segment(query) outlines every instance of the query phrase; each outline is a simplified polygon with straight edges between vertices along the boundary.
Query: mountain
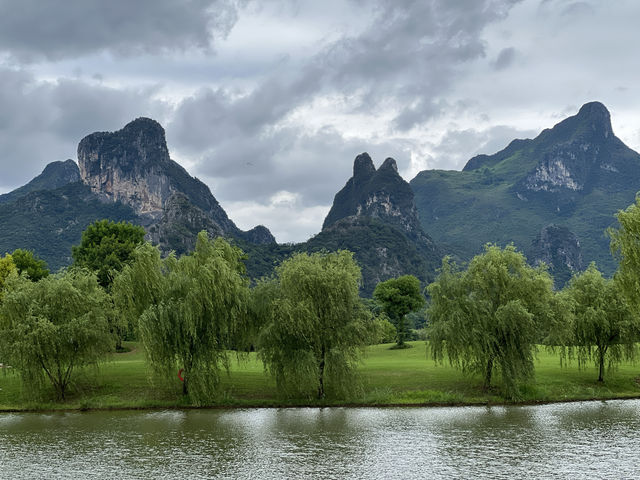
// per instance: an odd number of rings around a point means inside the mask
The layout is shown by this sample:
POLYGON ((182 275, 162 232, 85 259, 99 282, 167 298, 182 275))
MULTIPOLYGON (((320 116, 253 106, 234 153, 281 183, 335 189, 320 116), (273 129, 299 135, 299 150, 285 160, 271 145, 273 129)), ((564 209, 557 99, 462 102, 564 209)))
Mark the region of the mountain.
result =
POLYGON ((362 293, 370 295, 378 282, 404 274, 413 274, 425 282, 432 278, 436 268, 440 265, 442 254, 433 241, 424 231, 419 221, 413 193, 409 184, 400 176, 394 159, 388 157, 376 171, 369 154, 363 153, 355 158, 352 176, 335 196, 333 204, 323 224, 322 231, 306 243, 307 251, 345 249, 352 250, 363 271, 362 293))
POLYGON ((192 250, 197 233, 204 229, 215 235, 221 235, 250 244, 255 243, 270 244, 276 241, 266 227, 258 226, 246 232, 241 230, 232 222, 204 183, 188 174, 184 168, 170 159, 163 128, 156 121, 146 118, 138 118, 117 132, 99 132, 88 135, 80 141, 78 148, 78 165, 71 160, 50 163, 40 175, 24 186, 0 197, 0 254, 19 248, 32 249, 55 270, 70 263, 71 245, 79 243, 82 231, 95 220, 106 218, 116 221, 126 220, 144 226, 147 231, 147 238, 160 246, 166 252, 173 250, 180 254, 192 250))
POLYGON ((604 272, 611 275, 616 267, 609 251, 609 241, 605 234, 606 227, 615 225, 614 213, 632 203, 640 186, 640 155, 629 148, 613 134, 608 109, 598 102, 584 104, 578 113, 543 131, 534 139, 514 140, 503 150, 493 155, 479 155, 469 160, 462 171, 425 170, 419 173, 410 183, 414 192, 421 224, 444 249, 465 261, 480 252, 484 243, 493 242, 502 245, 512 242, 523 251, 529 252, 531 244, 544 227, 552 224, 565 227, 575 235, 585 262, 595 261, 604 272))
POLYGON ((580 243, 575 235, 566 227, 559 225, 546 225, 540 232, 533 241, 530 248, 527 253, 529 260, 532 264, 537 265, 543 262, 548 265, 556 286, 560 287, 566 283, 575 272, 583 271, 584 267, 580 243))
POLYGON ((147 118, 138 118, 117 132, 97 132, 83 138, 78 145, 78 162, 82 181, 91 187, 92 192, 107 201, 124 203, 133 209, 147 228, 150 239, 162 247, 165 251, 174 250, 178 253, 184 253, 194 247, 195 237, 200 230, 208 230, 211 234, 238 238, 257 243, 274 243, 275 239, 265 227, 259 226, 247 232, 241 231, 230 219, 204 183, 188 174, 186 170, 170 158, 163 128, 158 122, 147 118))
POLYGON ((69 160, 52 162, 46 166, 42 173, 25 185, 14 190, 6 194, 0 195, 0 203, 8 203, 26 195, 31 192, 42 190, 53 190, 71 183, 80 181, 80 173, 77 165, 73 160, 69 160))

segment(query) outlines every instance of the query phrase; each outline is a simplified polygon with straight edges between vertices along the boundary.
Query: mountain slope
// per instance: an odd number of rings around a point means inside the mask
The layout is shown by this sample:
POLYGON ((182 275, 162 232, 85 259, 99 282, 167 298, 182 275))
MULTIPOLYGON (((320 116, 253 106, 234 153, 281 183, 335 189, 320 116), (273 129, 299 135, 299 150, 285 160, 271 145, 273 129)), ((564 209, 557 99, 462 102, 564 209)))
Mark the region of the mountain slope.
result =
POLYGON ((630 149, 612 133, 609 113, 602 103, 592 102, 583 106, 577 114, 540 133, 535 139, 515 140, 503 150, 493 155, 479 155, 470 160, 462 171, 429 170, 420 172, 410 183, 414 191, 420 219, 423 226, 444 249, 463 259, 468 259, 480 252, 484 243, 493 242, 503 245, 512 242, 527 254, 532 254, 532 242, 545 225, 554 224, 566 227, 578 238, 585 264, 593 260, 610 275, 616 266, 610 254, 605 229, 615 224, 614 213, 632 203, 640 185, 640 155, 630 149))
POLYGON ((54 190, 68 184, 81 181, 79 169, 77 165, 73 160, 69 160, 52 162, 46 166, 42 173, 25 185, 14 190, 6 194, 0 195, 0 204, 14 201, 26 195, 31 192, 42 190, 54 190))

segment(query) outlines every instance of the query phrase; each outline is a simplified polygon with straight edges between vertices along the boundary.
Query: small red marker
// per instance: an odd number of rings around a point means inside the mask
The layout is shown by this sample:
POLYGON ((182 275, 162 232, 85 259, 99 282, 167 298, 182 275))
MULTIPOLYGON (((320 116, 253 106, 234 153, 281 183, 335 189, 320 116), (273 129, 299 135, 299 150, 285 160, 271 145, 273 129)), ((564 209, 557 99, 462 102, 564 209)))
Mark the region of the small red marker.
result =
POLYGON ((179 369, 178 373, 178 377, 181 382, 184 382, 184 377, 183 379, 182 372, 185 370, 183 369, 179 369))

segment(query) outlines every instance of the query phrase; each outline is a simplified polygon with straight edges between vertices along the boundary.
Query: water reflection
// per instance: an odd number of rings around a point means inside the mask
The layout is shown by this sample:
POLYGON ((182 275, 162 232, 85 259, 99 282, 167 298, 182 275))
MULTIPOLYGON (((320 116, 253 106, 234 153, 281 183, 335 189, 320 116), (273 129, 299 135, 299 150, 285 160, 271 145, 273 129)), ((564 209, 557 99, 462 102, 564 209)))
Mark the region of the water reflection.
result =
POLYGON ((215 411, 109 412, 44 414, 0 414, 0 477, 5 478, 245 478, 351 478, 355 479, 402 478, 637 478, 640 474, 636 460, 640 445, 640 401, 591 402, 531 407, 368 409, 264 409, 215 411))

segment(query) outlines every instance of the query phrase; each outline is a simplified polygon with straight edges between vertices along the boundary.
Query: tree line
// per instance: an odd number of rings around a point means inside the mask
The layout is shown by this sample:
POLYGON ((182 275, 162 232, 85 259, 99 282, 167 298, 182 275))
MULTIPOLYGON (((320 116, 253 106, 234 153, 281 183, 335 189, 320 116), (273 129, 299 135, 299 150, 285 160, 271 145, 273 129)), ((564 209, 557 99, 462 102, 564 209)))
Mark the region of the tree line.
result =
POLYGON ((554 291, 552 278, 544 264, 533 268, 515 247, 489 245, 465 266, 458 266, 449 256, 444 259, 437 279, 423 290, 415 276, 404 276, 378 283, 371 302, 359 297, 360 269, 349 251, 294 254, 275 268, 274 274, 251 285, 244 269, 244 253, 222 238, 210 239, 206 232, 199 233, 194 251, 179 258, 172 254, 163 258, 157 248, 144 241, 144 229, 130 224, 100 221, 86 228, 79 245, 72 249, 73 266, 53 275, 32 252, 17 250, 0 258, 0 361, 13 366, 28 389, 36 389, 48 382, 63 401, 79 368, 99 363, 126 339, 140 340, 153 373, 159 379, 172 380, 180 370, 183 393, 196 402, 206 402, 218 390, 220 379, 232 361, 254 350, 283 395, 317 399, 355 394, 357 371, 365 346, 394 335, 395 348, 406 348, 408 335, 407 317, 425 306, 428 355, 438 362, 447 361, 462 371, 480 377, 485 388, 493 388, 498 374, 504 396, 517 399, 519 386, 533 377, 535 352, 541 346, 560 352, 561 362, 576 360, 581 368, 592 362, 598 367, 598 381, 604 381, 606 369, 636 358, 640 327, 640 198, 626 210, 618 213, 619 228, 609 230, 612 252, 619 260, 619 268, 612 279, 605 279, 594 264, 572 278, 563 290, 554 291))

